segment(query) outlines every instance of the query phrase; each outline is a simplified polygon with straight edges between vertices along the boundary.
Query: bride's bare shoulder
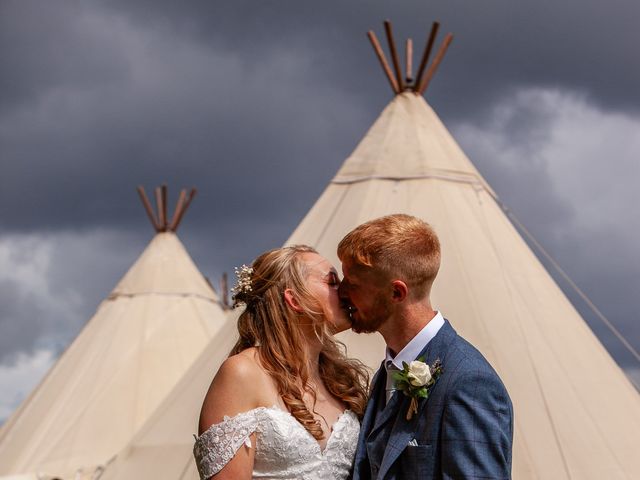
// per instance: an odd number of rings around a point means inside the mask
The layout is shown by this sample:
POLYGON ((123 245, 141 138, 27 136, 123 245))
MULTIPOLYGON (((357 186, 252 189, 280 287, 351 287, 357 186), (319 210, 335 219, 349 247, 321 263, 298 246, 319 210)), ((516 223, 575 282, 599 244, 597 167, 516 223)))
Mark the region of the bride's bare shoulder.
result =
POLYGON ((232 376, 237 381, 241 381, 245 380, 250 381, 260 377, 263 373, 263 370, 260 366, 256 348, 252 347, 227 358, 220 367, 214 379, 222 378, 224 379, 228 376, 232 376))
POLYGON ((221 422, 225 416, 231 416, 254 409, 264 405, 265 390, 270 388, 268 376, 261 366, 255 348, 250 348, 228 358, 223 362, 215 376, 204 399, 199 422, 199 433, 203 432, 213 424, 221 422))

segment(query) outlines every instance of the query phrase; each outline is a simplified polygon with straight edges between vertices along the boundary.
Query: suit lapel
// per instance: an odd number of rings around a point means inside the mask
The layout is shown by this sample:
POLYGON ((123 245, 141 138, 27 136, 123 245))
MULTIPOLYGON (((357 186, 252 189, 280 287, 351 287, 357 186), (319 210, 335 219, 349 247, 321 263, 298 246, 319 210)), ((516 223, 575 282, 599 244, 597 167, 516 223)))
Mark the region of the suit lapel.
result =
MULTIPOLYGON (((390 435, 388 444, 380 467, 379 478, 383 478, 396 460, 409 443, 415 436, 422 413, 431 396, 426 400, 420 401, 418 405, 418 412, 408 422, 406 419, 406 412, 409 406, 410 398, 398 392, 393 397, 403 397, 401 404, 396 406, 395 412, 396 416, 395 422, 390 435), (397 406, 401 409, 399 412, 397 406)), ((439 358, 443 364, 443 368, 446 368, 445 357, 449 346, 455 338, 457 334, 449 322, 445 320, 444 324, 436 335, 427 345, 419 355, 418 358, 423 357, 426 364, 431 365, 439 358)), ((435 387, 436 388, 438 381, 432 387, 431 393, 435 387)))
MULTIPOLYGON (((399 407, 403 402, 406 397, 400 391, 393 394, 388 403, 386 403, 386 390, 383 388, 378 399, 379 405, 373 426, 369 435, 374 435, 379 430, 389 421, 395 417, 399 407)), ((383 381, 383 387, 386 386, 386 372, 385 370, 383 381)))

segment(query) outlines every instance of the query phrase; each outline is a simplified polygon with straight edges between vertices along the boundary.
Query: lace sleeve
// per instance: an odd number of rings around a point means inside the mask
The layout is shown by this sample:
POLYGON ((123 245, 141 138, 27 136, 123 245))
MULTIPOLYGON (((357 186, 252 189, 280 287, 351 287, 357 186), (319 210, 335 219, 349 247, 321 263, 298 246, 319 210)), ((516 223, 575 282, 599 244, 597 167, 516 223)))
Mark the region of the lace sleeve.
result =
POLYGON ((230 418, 225 416, 222 422, 213 425, 196 439, 193 451, 196 463, 201 479, 207 479, 218 472, 231 460, 243 443, 251 449, 251 444, 249 436, 256 430, 257 422, 254 410, 242 413, 230 418))

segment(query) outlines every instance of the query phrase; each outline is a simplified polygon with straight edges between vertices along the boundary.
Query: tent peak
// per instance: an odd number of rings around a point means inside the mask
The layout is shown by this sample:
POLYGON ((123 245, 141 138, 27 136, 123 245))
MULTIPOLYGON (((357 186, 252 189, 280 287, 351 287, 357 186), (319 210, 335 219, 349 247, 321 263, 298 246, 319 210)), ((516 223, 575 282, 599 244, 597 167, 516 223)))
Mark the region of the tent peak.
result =
POLYGON ((198 190, 192 187, 188 195, 186 189, 181 190, 173 215, 171 219, 167 216, 167 193, 168 189, 166 183, 160 187, 156 187, 155 192, 157 207, 157 216, 146 194, 143 186, 138 186, 137 190, 153 227, 158 233, 165 232, 176 232, 184 214, 198 190))
POLYGON ((393 64, 393 72, 391 69, 374 31, 370 29, 367 34, 392 89, 396 95, 406 91, 410 91, 422 95, 426 90, 445 54, 453 38, 451 33, 447 34, 441 44, 435 57, 427 69, 428 62, 440 24, 436 20, 433 24, 415 78, 412 71, 413 55, 413 42, 411 38, 406 41, 405 54, 405 75, 403 76, 392 30, 392 23, 388 20, 384 20, 385 31, 393 64))

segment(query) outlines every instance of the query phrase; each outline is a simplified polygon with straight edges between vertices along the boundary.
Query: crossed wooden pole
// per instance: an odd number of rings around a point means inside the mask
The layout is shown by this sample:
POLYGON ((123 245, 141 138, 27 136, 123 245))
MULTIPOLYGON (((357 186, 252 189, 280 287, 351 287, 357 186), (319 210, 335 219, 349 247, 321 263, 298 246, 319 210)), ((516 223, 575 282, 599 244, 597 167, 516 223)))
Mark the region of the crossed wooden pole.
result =
POLYGON ((393 35, 391 21, 385 20, 384 26, 393 65, 393 71, 391 68, 376 36, 372 30, 368 31, 367 35, 381 64, 382 68, 388 79, 391 87, 395 94, 410 91, 422 95, 426 90, 453 39, 453 35, 449 32, 442 42, 431 64, 427 66, 440 25, 437 21, 433 23, 415 78, 412 71, 413 57, 413 42, 411 38, 406 41, 405 70, 403 77, 402 73, 398 53, 393 35))
POLYGON ((192 188, 188 195, 186 189, 181 190, 173 215, 170 220, 167 214, 167 185, 163 185, 155 188, 155 195, 157 207, 157 216, 147 196, 143 186, 138 186, 137 189, 146 212, 156 232, 175 232, 180 224, 185 212, 196 194, 196 189, 192 188))

